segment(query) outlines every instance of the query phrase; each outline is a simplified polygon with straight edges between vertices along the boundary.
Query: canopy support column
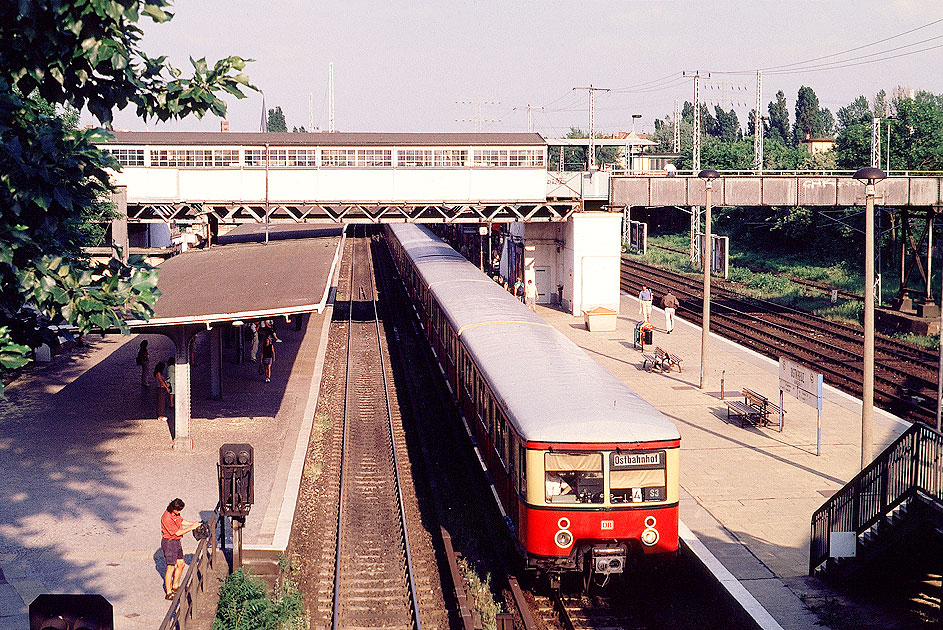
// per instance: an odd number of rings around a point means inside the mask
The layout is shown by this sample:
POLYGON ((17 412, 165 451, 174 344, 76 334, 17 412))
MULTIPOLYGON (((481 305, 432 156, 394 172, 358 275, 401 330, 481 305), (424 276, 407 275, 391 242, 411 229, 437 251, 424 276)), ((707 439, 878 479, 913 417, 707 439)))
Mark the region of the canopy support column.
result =
POLYGON ((175 346, 175 381, 174 406, 173 450, 193 451, 193 441, 191 435, 191 371, 189 343, 194 333, 185 326, 176 326, 170 336, 175 346))
POLYGON ((210 399, 218 400, 222 398, 222 372, 221 368, 222 352, 222 330, 220 326, 215 326, 210 329, 209 359, 210 379, 210 399))

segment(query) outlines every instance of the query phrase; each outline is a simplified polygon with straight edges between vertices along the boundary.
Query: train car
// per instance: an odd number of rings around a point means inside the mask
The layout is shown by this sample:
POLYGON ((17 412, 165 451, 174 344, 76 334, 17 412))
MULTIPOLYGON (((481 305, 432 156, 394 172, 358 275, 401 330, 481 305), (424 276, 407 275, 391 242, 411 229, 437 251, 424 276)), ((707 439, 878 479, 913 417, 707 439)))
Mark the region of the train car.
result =
POLYGON ((680 435, 675 425, 564 336, 427 229, 413 224, 386 224, 385 229, 390 250, 404 284, 414 303, 427 335, 495 487, 495 492, 527 567, 555 578, 575 570, 604 579, 623 572, 629 560, 676 553, 678 546, 679 461, 680 435))

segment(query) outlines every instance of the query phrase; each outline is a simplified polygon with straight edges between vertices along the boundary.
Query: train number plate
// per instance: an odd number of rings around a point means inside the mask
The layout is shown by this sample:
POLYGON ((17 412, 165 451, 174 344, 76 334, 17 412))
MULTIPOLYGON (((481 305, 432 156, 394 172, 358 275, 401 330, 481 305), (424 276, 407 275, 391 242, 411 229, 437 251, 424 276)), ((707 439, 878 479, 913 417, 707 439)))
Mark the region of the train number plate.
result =
POLYGON ((612 520, 602 520, 600 526, 601 524, 601 530, 613 530, 614 528, 614 521, 612 520))

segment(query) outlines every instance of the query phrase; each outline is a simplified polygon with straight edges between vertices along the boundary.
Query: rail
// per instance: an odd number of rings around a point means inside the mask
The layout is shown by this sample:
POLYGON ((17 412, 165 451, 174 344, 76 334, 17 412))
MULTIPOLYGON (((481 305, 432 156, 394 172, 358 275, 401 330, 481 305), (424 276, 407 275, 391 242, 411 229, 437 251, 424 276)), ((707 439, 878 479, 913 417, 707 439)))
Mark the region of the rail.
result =
POLYGON ((830 556, 830 532, 855 532, 856 536, 862 535, 901 504, 919 495, 943 505, 943 434, 916 422, 873 461, 814 513, 811 520, 811 535, 809 572, 811 576, 830 556))
POLYGON ((216 533, 220 508, 218 502, 209 523, 210 536, 200 541, 192 561, 183 578, 182 587, 177 592, 158 630, 185 630, 188 624, 193 618, 196 605, 204 591, 207 578, 214 570, 217 546, 217 537, 216 533))

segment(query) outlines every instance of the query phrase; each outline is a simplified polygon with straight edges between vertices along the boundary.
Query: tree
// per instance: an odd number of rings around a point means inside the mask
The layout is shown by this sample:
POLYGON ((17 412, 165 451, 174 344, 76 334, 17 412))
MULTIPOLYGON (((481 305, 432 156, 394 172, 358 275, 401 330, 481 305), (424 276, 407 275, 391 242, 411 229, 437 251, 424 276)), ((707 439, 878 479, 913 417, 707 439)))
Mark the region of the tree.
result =
POLYGON ((776 102, 770 102, 768 106, 769 116, 769 133, 768 137, 777 138, 785 144, 792 145, 792 134, 790 133, 789 114, 783 90, 779 90, 776 95, 776 102))
POLYGON ((298 126, 293 126, 292 131, 294 133, 307 133, 307 129, 303 126, 297 127, 298 126))
POLYGON ((735 142, 742 139, 743 135, 736 112, 732 109, 725 112, 718 104, 715 108, 716 130, 716 137, 725 142, 735 142))
POLYGON ((277 106, 273 109, 269 109, 267 113, 266 132, 287 132, 287 123, 283 112, 280 106, 277 106))
POLYGON ((158 295, 156 270, 135 261, 125 265, 116 258, 105 264, 95 265, 80 253, 86 238, 82 231, 83 217, 111 193, 108 170, 121 168, 115 160, 94 145, 107 139, 105 129, 75 129, 49 111, 49 105, 85 108, 106 126, 111 123, 114 109, 134 106, 139 116, 166 120, 210 112, 223 117, 227 107, 220 97, 223 92, 242 98, 244 88, 255 89, 241 72, 247 60, 230 56, 209 66, 205 59, 191 60, 193 75, 186 78, 163 57, 150 58, 141 51, 142 32, 137 24, 144 16, 159 24, 171 19, 168 0, 88 0, 81 3, 55 2, 0 3, 0 174, 0 350, 0 368, 17 368, 27 363, 29 350, 44 341, 55 342, 56 335, 49 326, 62 323, 74 326, 82 333, 95 329, 126 329, 125 317, 149 318, 158 295))
POLYGON ((920 170, 943 170, 943 95, 937 95, 924 91, 919 91, 911 98, 899 97, 893 102, 897 118, 891 134, 891 167, 897 169, 920 170))
POLYGON ((796 144, 805 139, 820 137, 824 135, 824 127, 818 99, 813 89, 802 85, 799 90, 797 96, 793 137, 796 144))
POLYGON ((835 149, 837 166, 843 169, 857 169, 870 164, 870 151, 872 111, 864 95, 858 97, 850 104, 837 110, 838 130, 835 149))

